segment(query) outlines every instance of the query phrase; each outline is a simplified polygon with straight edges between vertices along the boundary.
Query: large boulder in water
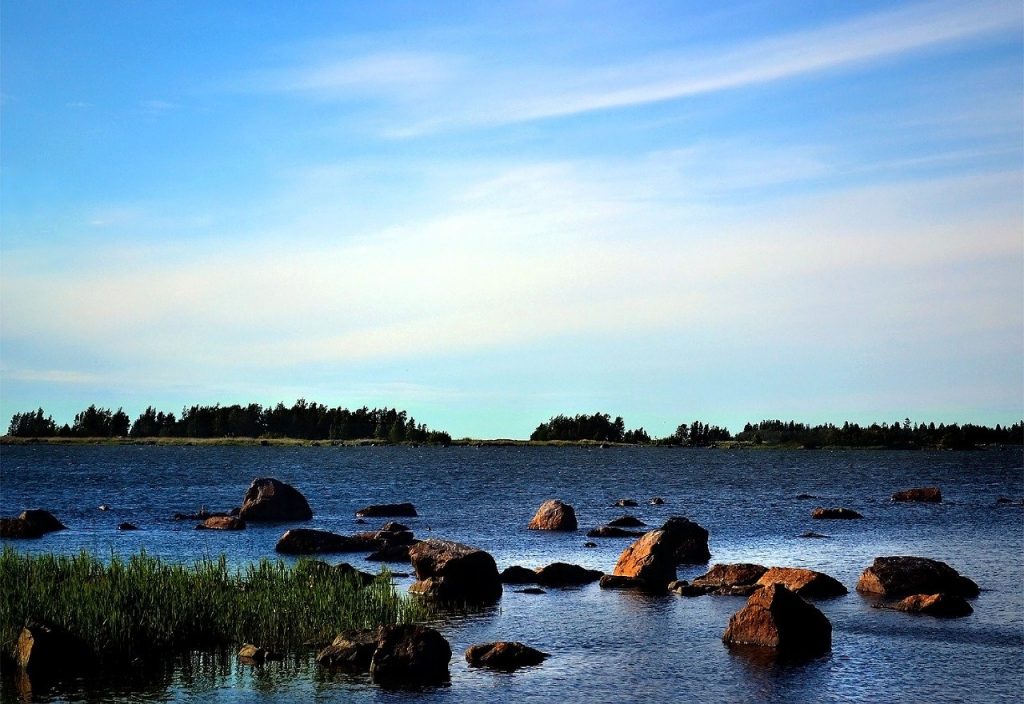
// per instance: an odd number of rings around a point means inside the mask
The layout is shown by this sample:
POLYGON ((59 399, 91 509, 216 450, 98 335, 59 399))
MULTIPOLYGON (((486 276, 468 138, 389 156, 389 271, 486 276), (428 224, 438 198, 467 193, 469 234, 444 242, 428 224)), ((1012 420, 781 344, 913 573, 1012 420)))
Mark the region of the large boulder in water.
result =
POLYGON ((722 638, 725 643, 773 648, 786 653, 813 655, 828 651, 831 647, 832 626, 822 612, 780 584, 770 584, 754 592, 741 610, 732 616, 722 638))
POLYGON ((967 616, 973 613, 973 607, 962 597, 957 595, 942 593, 936 594, 917 594, 906 597, 895 604, 892 608, 909 613, 929 615, 944 618, 957 618, 967 616))
POLYGON ((700 592, 705 594, 728 595, 748 595, 758 588, 757 581, 768 571, 767 567, 761 565, 748 563, 736 563, 732 564, 716 564, 705 574, 693 579, 690 586, 694 593, 700 592))
POLYGON ((438 631, 427 627, 412 625, 388 625, 379 627, 376 647, 371 659, 369 671, 374 682, 385 685, 408 686, 440 684, 449 680, 448 666, 452 655, 450 645, 438 631))
POLYGON ((540 568, 535 571, 535 582, 544 586, 554 587, 577 586, 594 582, 600 579, 603 573, 597 570, 590 570, 578 565, 561 562, 556 562, 540 568))
POLYGON ((976 597, 980 591, 978 585, 945 563, 927 558, 908 556, 877 557, 871 566, 865 569, 861 575, 856 586, 857 591, 869 594, 876 594, 887 597, 899 597, 916 594, 933 594, 942 592, 965 597, 976 597))
POLYGON ((239 517, 249 522, 266 521, 282 521, 305 520, 312 518, 313 513, 305 497, 294 487, 272 478, 256 478, 252 483, 243 498, 243 502, 239 512, 239 517))
POLYGON ((848 593, 847 588, 831 576, 820 572, 802 568, 772 567, 765 572, 757 581, 757 585, 781 584, 791 591, 805 598, 824 598, 843 595, 848 593))
POLYGON ((45 534, 66 529, 65 525, 49 512, 41 509, 28 509, 15 518, 0 518, 0 537, 7 538, 38 538, 45 534))
POLYGON ((471 666, 503 670, 512 670, 525 666, 532 666, 541 664, 548 654, 519 642, 509 642, 501 641, 473 645, 468 648, 465 654, 466 660, 471 666))
POLYGON ((377 647, 377 629, 365 629, 356 631, 339 634, 332 643, 321 650, 316 657, 316 662, 322 666, 335 667, 353 672, 365 673, 369 672, 373 655, 377 647))
POLYGON ((614 576, 629 577, 644 581, 649 589, 663 589, 676 579, 676 551, 678 543, 670 532, 663 530, 656 530, 647 533, 623 551, 618 560, 613 571, 614 576))
POLYGON ((297 528, 286 531, 280 538, 275 546, 275 551, 284 554, 310 554, 356 552, 366 551, 368 547, 367 541, 358 537, 341 535, 326 531, 312 529, 297 528))
POLYGON ((415 544, 410 550, 410 559, 418 580, 408 589, 412 593, 432 597, 442 601, 456 602, 489 603, 499 600, 503 590, 496 563, 490 554, 477 548, 446 540, 430 539, 415 544))
POLYGON ((708 542, 709 534, 707 530, 698 524, 684 517, 675 516, 668 519, 662 527, 677 544, 675 554, 677 563, 694 564, 706 563, 711 557, 708 542))
POLYGON ((568 505, 557 499, 553 499, 544 502, 538 509, 536 513, 528 525, 528 529, 535 530, 568 531, 575 531, 578 527, 576 515, 572 506, 568 505))
POLYGON ((893 494, 891 498, 893 502, 917 502, 940 503, 942 500, 941 490, 937 487, 922 487, 904 490, 893 494))

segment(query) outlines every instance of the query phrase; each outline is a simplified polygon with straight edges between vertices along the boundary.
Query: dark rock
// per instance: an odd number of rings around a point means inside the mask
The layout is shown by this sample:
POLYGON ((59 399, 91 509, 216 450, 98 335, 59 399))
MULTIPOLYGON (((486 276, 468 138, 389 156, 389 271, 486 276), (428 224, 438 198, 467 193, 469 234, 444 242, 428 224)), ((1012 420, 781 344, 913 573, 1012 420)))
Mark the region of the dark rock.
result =
POLYGON ((373 681, 384 685, 401 686, 439 684, 449 681, 448 665, 452 655, 450 646, 443 636, 435 629, 414 625, 389 625, 378 628, 377 645, 371 660, 369 671, 373 681))
POLYGON ((828 538, 829 536, 818 533, 814 531, 808 531, 797 537, 809 539, 821 539, 828 538))
POLYGON ((747 563, 737 563, 733 564, 715 564, 709 572, 692 580, 692 588, 701 589, 707 594, 722 595, 748 595, 758 588, 757 581, 769 570, 765 566, 747 563))
POLYGON ((519 590, 516 590, 516 593, 528 594, 533 595, 537 595, 546 594, 547 592, 540 588, 534 587, 530 587, 519 590))
POLYGON ((533 666, 541 664, 549 655, 531 647, 519 642, 496 642, 472 645, 465 652, 466 661, 472 666, 504 670, 512 670, 525 666, 533 666))
POLYGON ((583 544, 584 549, 585 548, 595 548, 599 546, 595 543, 590 541, 588 541, 583 544))
POLYGON ((64 629, 52 625, 39 623, 30 623, 21 629, 15 645, 15 660, 22 669, 32 674, 60 675, 85 670, 95 661, 94 655, 84 642, 64 629))
POLYGON ((370 668, 373 655, 377 647, 377 629, 366 629, 340 634, 336 637, 331 644, 319 651, 316 657, 317 663, 324 666, 341 668, 351 672, 368 673, 370 668))
POLYGON ((639 531, 632 531, 617 527, 607 525, 592 529, 587 532, 587 537, 598 538, 638 537, 645 534, 639 531))
POLYGON ((668 590, 685 597, 692 597, 701 596, 708 593, 705 587, 697 587, 684 580, 678 580, 668 585, 668 590))
POLYGON ((606 575, 601 576, 599 583, 601 589, 617 589, 647 591, 653 591, 650 584, 645 580, 635 577, 616 575, 606 575))
POLYGON ((369 561, 400 563, 406 563, 410 562, 410 553, 411 544, 396 544, 383 547, 364 558, 369 561))
POLYGON ((380 532, 393 533, 402 533, 412 531, 409 527, 401 523, 392 521, 385 523, 380 530, 380 532))
POLYGON ((997 497, 996 504, 999 505, 1007 505, 1024 506, 1024 498, 1016 499, 1016 500, 1009 497, 1003 496, 997 497))
POLYGON ((267 661, 283 659, 283 654, 270 649, 246 643, 242 645, 237 655, 240 662, 247 664, 260 664, 267 661))
POLYGON ((123 531, 131 531, 138 530, 138 527, 136 525, 129 522, 123 522, 118 525, 118 530, 123 531))
POLYGON ((612 505, 614 507, 635 507, 638 505, 636 500, 629 498, 623 498, 615 501, 612 505))
POLYGON ((215 516, 206 519, 203 523, 196 525, 196 530, 209 530, 232 531, 243 530, 246 526, 245 520, 232 516, 215 516))
POLYGON ((979 592, 978 585, 971 580, 962 576, 954 569, 945 563, 927 558, 908 556, 877 557, 871 566, 865 569, 858 581, 856 588, 859 592, 890 597, 900 597, 908 595, 945 593, 966 597, 976 597, 979 592))
POLYGON ((375 581, 375 576, 357 569, 348 563, 342 563, 332 566, 320 560, 311 560, 303 559, 295 567, 296 572, 304 574, 311 580, 324 580, 353 579, 364 586, 368 585, 375 581))
POLYGON ((814 499, 818 498, 814 495, 805 493, 801 493, 797 495, 796 494, 795 499, 800 500, 806 500, 814 499))
POLYGON ((501 581, 506 584, 532 584, 537 582, 537 571, 519 566, 514 565, 508 567, 501 572, 500 577, 501 581))
POLYGON ((247 521, 284 521, 307 520, 313 517, 313 513, 305 497, 294 487, 272 478, 256 478, 252 483, 244 495, 238 516, 247 521))
POLYGON ((368 522, 362 518, 358 518, 353 521, 356 524, 365 524, 368 522))
POLYGON ((48 533, 66 529, 65 525, 49 512, 41 509, 30 509, 22 512, 17 518, 0 518, 0 537, 7 538, 37 538, 48 533))
POLYGON ((942 501, 941 490, 937 487, 925 487, 921 488, 914 488, 894 493, 891 498, 893 502, 917 502, 938 503, 942 501))
POLYGON ((408 502, 401 503, 374 505, 370 505, 356 511, 355 515, 362 518, 373 517, 417 517, 418 515, 413 504, 408 502))
POLYGON ((652 497, 648 503, 652 505, 661 505, 665 504, 665 500, 660 497, 652 497))
POLYGON ((670 518, 663 524, 662 528, 676 544, 675 557, 677 564, 697 564, 706 563, 711 556, 708 544, 709 532, 698 524, 684 517, 675 516, 670 518))
POLYGON ((528 529, 535 530, 570 531, 575 531, 578 527, 576 515, 572 506, 568 505, 557 499, 552 499, 541 504, 536 513, 528 525, 528 529))
POLYGON ((642 527, 646 525, 642 520, 630 515, 625 515, 608 522, 607 526, 620 527, 642 527))
POLYGON ((352 536, 345 536, 325 531, 313 529, 296 528, 286 531, 280 538, 275 546, 275 551, 284 554, 303 554, 363 552, 377 548, 376 543, 369 543, 366 539, 352 536))
POLYGON ((771 584, 781 584, 794 593, 805 598, 825 598, 843 595, 849 592, 847 588, 829 575, 811 570, 802 568, 771 567, 758 579, 757 584, 763 586, 771 584))
POLYGON ((732 616, 723 637, 725 643, 773 648, 781 651, 811 655, 826 652, 831 649, 832 626, 828 620, 818 609, 780 584, 772 584, 758 590, 751 595, 743 609, 732 616))
POLYGON ((410 558, 418 581, 410 587, 409 592, 449 602, 489 603, 499 600, 502 593, 502 583, 493 557, 488 553, 477 548, 450 541, 431 539, 417 543, 410 550, 410 558))
POLYGON ((861 514, 851 509, 845 508, 826 508, 818 507, 813 510, 811 515, 813 519, 860 519, 864 517, 861 514))
POLYGON ((233 509, 232 512, 214 512, 208 511, 205 507, 201 507, 199 511, 195 513, 175 513, 173 517, 175 521, 188 520, 195 520, 204 521, 212 517, 225 517, 238 514, 238 509, 233 509))
POLYGON ((98 506, 98 510, 106 512, 107 511, 109 511, 110 507, 109 505, 105 504, 101 504, 98 506))
POLYGON ((536 583, 550 587, 556 587, 577 586, 594 582, 600 579, 603 573, 596 570, 590 570, 577 565, 560 562, 556 562, 536 569, 536 583))
POLYGON ((676 579, 676 550, 679 542, 671 532, 663 530, 657 530, 647 533, 623 551, 616 564, 613 572, 615 576, 631 577, 643 580, 652 589, 664 589, 676 579))
POLYGON ((968 616, 973 612, 973 608, 963 597, 954 594, 939 593, 935 594, 917 594, 906 597, 894 605, 894 609, 910 613, 929 615, 944 618, 956 618, 968 616))

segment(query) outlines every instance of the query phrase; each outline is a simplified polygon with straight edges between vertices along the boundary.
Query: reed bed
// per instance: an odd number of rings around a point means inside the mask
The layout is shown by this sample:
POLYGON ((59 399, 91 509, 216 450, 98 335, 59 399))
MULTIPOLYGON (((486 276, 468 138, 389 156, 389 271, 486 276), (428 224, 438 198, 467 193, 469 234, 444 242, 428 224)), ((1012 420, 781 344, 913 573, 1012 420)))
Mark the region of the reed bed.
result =
POLYGON ((430 616, 424 603, 396 593, 386 572, 365 587, 356 574, 341 574, 313 561, 302 561, 291 567, 280 561, 263 560, 239 570, 230 570, 225 557, 201 560, 190 566, 168 563, 143 552, 124 559, 115 555, 105 562, 84 551, 76 556, 26 555, 6 546, 0 554, 0 635, 4 652, 10 652, 22 626, 33 621, 61 627, 83 641, 102 660, 129 660, 161 653, 250 642, 286 649, 329 641, 340 631, 386 624, 415 622, 430 616))

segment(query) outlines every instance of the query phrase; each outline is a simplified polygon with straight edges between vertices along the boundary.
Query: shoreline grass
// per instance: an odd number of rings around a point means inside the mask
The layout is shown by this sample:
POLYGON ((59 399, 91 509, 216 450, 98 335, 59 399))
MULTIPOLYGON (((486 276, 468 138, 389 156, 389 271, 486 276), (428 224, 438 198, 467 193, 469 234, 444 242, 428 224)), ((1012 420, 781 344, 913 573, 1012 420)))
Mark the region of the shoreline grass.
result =
POLYGON ((7 546, 0 553, 0 645, 6 655, 12 652, 22 627, 31 621, 57 626, 81 640, 101 662, 121 662, 177 653, 188 649, 226 647, 248 641, 285 650, 327 642, 343 630, 425 620, 431 615, 423 603, 396 592, 386 572, 365 587, 356 573, 341 574, 309 559, 292 566, 266 559, 232 572, 225 558, 201 560, 190 566, 168 563, 142 552, 125 559, 114 555, 107 563, 86 552, 73 556, 23 554, 7 546))

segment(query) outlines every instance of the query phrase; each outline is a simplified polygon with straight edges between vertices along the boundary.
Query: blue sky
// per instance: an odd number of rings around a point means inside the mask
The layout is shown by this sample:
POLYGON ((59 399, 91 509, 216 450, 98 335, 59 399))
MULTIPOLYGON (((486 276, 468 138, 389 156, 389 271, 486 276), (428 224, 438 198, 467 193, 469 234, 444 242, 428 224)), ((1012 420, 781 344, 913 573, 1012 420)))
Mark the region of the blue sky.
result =
POLYGON ((731 427, 770 416, 810 421, 936 420, 1007 423, 1024 415, 1024 191, 1022 10, 1019 2, 475 3, 3 2, 0 17, 0 416, 41 406, 62 423, 90 403, 125 408, 133 417, 149 404, 176 412, 186 403, 313 400, 341 406, 394 405, 456 436, 523 437, 550 414, 607 411, 660 436, 695 418, 731 427))

